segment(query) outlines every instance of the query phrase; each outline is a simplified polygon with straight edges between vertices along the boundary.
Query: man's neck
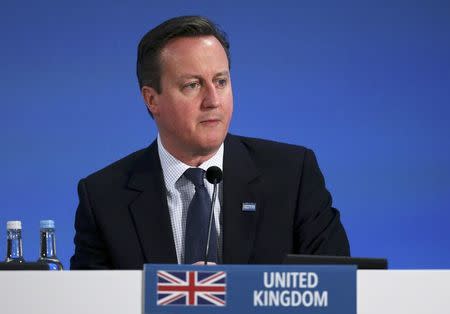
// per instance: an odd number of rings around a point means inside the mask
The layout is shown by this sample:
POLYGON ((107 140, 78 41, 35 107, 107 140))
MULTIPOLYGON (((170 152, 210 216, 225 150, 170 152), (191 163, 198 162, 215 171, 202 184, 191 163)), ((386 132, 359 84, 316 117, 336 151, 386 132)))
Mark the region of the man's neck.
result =
POLYGON ((185 164, 194 167, 199 167, 201 164, 210 159, 216 154, 220 147, 219 145, 215 150, 206 152, 184 152, 171 149, 170 145, 167 145, 163 138, 159 135, 160 141, 166 151, 174 157, 185 164))

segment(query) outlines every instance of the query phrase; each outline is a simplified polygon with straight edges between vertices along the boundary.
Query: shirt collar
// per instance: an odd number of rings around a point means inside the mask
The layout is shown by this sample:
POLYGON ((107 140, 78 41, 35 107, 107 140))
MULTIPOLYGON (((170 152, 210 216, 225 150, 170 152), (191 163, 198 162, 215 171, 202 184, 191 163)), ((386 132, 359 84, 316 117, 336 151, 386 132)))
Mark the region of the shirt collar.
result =
MULTIPOLYGON (((178 180, 190 166, 184 163, 176 158, 167 151, 162 144, 159 133, 157 137, 158 151, 164 178, 167 189, 171 189, 175 187, 175 184, 178 180)), ((224 144, 222 143, 217 152, 209 159, 201 164, 199 167, 200 168, 206 171, 209 167, 214 166, 218 166, 222 171, 223 167, 223 162, 224 144)))

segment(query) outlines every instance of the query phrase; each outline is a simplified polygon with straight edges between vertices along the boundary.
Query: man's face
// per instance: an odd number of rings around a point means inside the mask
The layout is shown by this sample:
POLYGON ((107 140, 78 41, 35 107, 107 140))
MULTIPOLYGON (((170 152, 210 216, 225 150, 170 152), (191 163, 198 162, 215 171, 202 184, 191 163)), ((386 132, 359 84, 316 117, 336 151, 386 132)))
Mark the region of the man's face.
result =
POLYGON ((149 108, 155 119, 164 146, 171 154, 185 162, 190 158, 203 156, 208 157, 216 151, 223 141, 227 133, 233 109, 233 99, 228 60, 225 52, 219 41, 213 36, 176 38, 168 43, 161 52, 161 94, 157 94, 151 87, 146 93, 144 86, 143 93, 149 108))

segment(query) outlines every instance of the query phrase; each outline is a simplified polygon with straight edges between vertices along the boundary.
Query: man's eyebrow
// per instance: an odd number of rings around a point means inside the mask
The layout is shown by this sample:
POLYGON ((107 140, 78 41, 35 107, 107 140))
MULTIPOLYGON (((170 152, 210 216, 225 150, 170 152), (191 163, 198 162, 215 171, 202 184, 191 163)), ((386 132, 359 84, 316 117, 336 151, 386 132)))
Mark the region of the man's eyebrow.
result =
MULTIPOLYGON (((203 78, 201 75, 193 74, 184 74, 179 77, 180 80, 190 79, 194 79, 193 78, 201 80, 203 78)), ((222 76, 229 76, 229 71, 227 70, 223 71, 222 71, 215 74, 214 77, 215 78, 222 76)))
POLYGON ((191 78, 201 79, 201 76, 200 75, 190 74, 186 74, 182 75, 178 78, 182 80, 185 79, 193 79, 191 78))
POLYGON ((216 76, 213 77, 225 76, 229 76, 229 71, 224 71, 220 72, 214 75, 216 76))

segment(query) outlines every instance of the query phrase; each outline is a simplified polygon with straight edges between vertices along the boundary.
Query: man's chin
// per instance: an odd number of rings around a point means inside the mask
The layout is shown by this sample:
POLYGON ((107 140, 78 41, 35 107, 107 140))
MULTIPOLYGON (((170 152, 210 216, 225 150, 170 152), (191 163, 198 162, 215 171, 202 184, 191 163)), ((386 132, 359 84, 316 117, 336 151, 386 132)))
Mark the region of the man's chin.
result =
POLYGON ((220 147, 223 142, 225 137, 221 137, 219 138, 209 139, 202 141, 198 147, 197 154, 203 156, 208 156, 216 153, 220 147))

